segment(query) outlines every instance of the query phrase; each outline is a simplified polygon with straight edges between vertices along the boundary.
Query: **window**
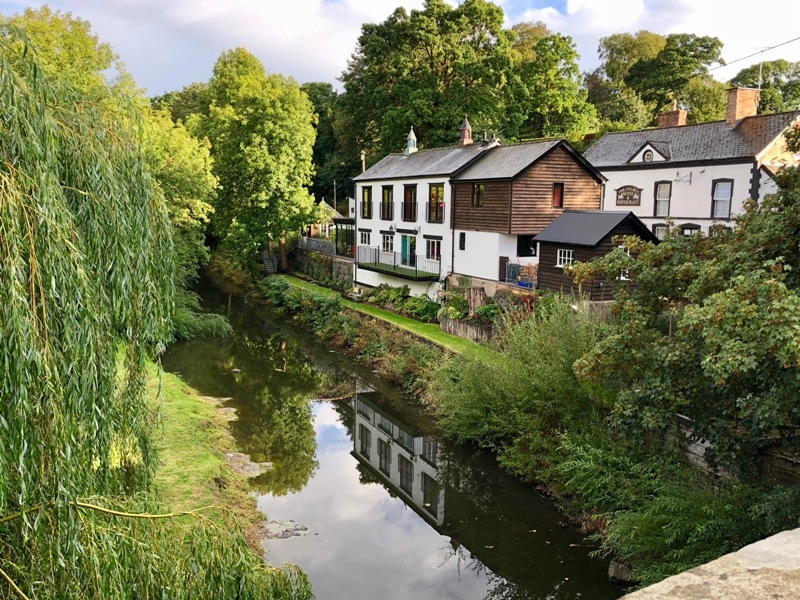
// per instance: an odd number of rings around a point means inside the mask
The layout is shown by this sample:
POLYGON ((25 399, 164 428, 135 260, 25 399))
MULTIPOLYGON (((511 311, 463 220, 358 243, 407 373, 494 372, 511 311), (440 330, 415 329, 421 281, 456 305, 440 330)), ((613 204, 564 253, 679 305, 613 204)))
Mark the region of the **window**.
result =
POLYGON ((417 219, 417 185, 406 185, 404 188, 402 215, 402 220, 406 222, 415 222, 417 219))
POLYGON ((359 426, 360 452, 365 458, 369 459, 370 454, 371 440, 371 432, 365 425, 361 424, 359 426))
POLYGON ((534 239, 535 235, 522 235, 517 237, 517 256, 522 257, 532 257, 537 255, 537 243, 534 239))
POLYGON ((390 475, 391 463, 391 445, 382 439, 378 439, 378 444, 379 468, 385 475, 390 475))
POLYGON ((361 213, 361 218, 366 219, 372 219, 372 187, 363 187, 362 190, 361 213))
POLYGON ((444 223, 444 184, 431 184, 429 187, 429 197, 427 221, 431 223, 444 223))
POLYGON ((459 250, 465 250, 466 244, 466 233, 464 232, 460 232, 459 235, 459 250))
POLYGON ((380 218, 383 220, 393 220, 393 186, 384 186, 382 189, 382 198, 380 210, 380 218))
POLYGON ((392 235, 382 234, 382 241, 381 248, 383 252, 394 252, 393 248, 394 236, 392 235))
POLYGON ((682 235, 687 236, 700 233, 701 229, 700 225, 692 223, 688 223, 680 225, 680 230, 682 235))
POLYGON ((657 224, 652 226, 652 230, 654 234, 659 240, 663 240, 666 235, 668 229, 665 224, 657 224))
POLYGON ((438 450, 438 445, 436 441, 431 439, 425 436, 423 439, 422 453, 422 457, 432 465, 436 466, 437 462, 438 450))
POLYGON ((655 198, 654 217, 665 217, 669 216, 671 191, 671 182, 662 181, 655 184, 655 198))
POLYGON ((360 232, 360 244, 364 246, 368 246, 370 245, 371 233, 369 232, 360 232))
POLYGON ((423 508, 436 518, 438 516, 439 490, 439 484, 435 479, 426 473, 421 473, 421 485, 423 493, 423 508))
POLYGON ((409 494, 412 494, 413 476, 414 478, 413 470, 413 463, 405 457, 401 455, 398 455, 398 467, 400 475, 400 482, 399 487, 409 494))
POLYGON ((643 155, 643 161, 646 162, 652 162, 654 155, 652 151, 653 150, 646 150, 643 155))
POLYGON ((472 185, 471 206, 476 207, 483 207, 484 205, 485 184, 481 183, 473 183, 472 185))
POLYGON ((712 184, 712 208, 711 217, 726 219, 730 218, 733 180, 728 179, 722 180, 714 180, 712 184))
POLYGON ((557 258, 556 267, 563 267, 571 265, 573 262, 573 249, 557 249, 557 258))
POLYGON ((441 260, 441 241, 437 240, 427 239, 426 242, 426 258, 433 260, 441 260))
POLYGON ((391 434, 393 430, 392 423, 389 419, 379 414, 377 416, 377 427, 390 434, 391 434))
POLYGON ((398 427, 397 439, 399 443, 409 450, 413 451, 414 443, 414 438, 408 433, 402 429, 398 427))
POLYGON ((719 224, 709 226, 709 236, 715 237, 720 236, 728 232, 732 231, 733 228, 719 224))
POLYGON ((563 201, 564 183, 560 182, 553 183, 552 200, 552 206, 555 208, 563 208, 563 201))

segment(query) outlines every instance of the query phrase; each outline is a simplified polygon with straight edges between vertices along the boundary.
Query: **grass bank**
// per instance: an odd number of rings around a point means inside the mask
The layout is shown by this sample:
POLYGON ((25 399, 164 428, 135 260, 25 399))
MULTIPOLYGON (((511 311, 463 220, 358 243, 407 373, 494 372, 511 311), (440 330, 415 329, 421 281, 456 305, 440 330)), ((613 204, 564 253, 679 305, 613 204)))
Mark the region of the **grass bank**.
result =
POLYGON ((155 434, 159 452, 159 465, 153 485, 160 502, 176 511, 186 511, 217 504, 233 513, 250 547, 260 556, 263 552, 260 543, 260 527, 264 517, 257 507, 244 476, 234 471, 226 461, 225 453, 236 447, 225 418, 214 399, 203 397, 175 375, 161 371, 160 377, 156 366, 151 364, 148 378, 153 414, 160 412, 160 422, 155 434))

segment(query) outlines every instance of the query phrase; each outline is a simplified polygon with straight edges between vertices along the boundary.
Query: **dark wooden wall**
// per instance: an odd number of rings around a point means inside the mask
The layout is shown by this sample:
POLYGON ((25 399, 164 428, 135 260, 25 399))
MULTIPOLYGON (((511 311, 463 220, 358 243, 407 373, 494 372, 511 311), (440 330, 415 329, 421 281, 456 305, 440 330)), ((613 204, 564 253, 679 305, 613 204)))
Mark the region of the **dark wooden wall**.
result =
MULTIPOLYGON (((570 276, 565 275, 562 268, 555 267, 558 249, 573 249, 575 262, 589 262, 595 258, 604 256, 621 244, 613 240, 619 236, 636 235, 640 233, 636 227, 627 222, 623 222, 609 234, 594 248, 555 243, 541 243, 540 248, 538 283, 539 288, 578 294, 578 287, 570 276)), ((612 300, 614 295, 614 288, 618 281, 615 277, 594 279, 581 285, 581 292, 591 300, 612 300)))
POLYGON ((514 181, 510 233, 521 235, 538 233, 566 209, 579 210, 600 210, 602 187, 593 177, 572 155, 559 146, 545 157, 524 172, 514 181), (563 209, 552 208, 553 182, 564 182, 563 209))
POLYGON ((453 197, 452 225, 454 229, 467 230, 476 230, 503 233, 508 233, 510 215, 509 211, 511 188, 511 181, 485 181, 484 207, 471 207, 472 183, 466 183, 458 182, 454 184, 453 197))

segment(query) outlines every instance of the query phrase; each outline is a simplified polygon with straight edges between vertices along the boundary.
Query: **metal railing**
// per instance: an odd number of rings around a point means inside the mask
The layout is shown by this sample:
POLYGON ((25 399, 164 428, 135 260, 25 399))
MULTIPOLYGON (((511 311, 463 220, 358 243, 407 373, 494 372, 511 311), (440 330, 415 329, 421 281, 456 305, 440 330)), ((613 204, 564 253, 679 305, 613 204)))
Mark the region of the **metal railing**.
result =
POLYGON ((515 284, 520 287, 532 289, 535 288, 537 283, 535 274, 531 272, 527 265, 522 265, 518 263, 508 263, 506 266, 506 274, 505 281, 506 283, 515 284))
POLYGON ((445 207, 444 202, 426 202, 426 219, 428 223, 443 223, 444 221, 445 207))
POLYGON ((383 251, 377 247, 359 246, 357 250, 357 260, 359 268, 389 273, 396 276, 416 279, 439 278, 441 271, 441 264, 439 260, 429 259, 424 256, 399 252, 391 252, 383 251))

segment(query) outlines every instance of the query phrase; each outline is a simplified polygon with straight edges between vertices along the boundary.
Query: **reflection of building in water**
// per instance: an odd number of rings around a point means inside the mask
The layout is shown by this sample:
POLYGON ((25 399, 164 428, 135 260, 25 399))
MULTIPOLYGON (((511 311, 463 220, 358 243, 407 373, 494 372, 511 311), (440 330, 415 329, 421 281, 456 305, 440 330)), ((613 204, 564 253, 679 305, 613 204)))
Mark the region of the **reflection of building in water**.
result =
POLYGON ((442 525, 444 518, 444 487, 439 483, 438 472, 440 459, 438 442, 428 437, 416 435, 370 400, 371 393, 357 393, 353 401, 355 416, 354 456, 409 505, 435 525, 442 525))

